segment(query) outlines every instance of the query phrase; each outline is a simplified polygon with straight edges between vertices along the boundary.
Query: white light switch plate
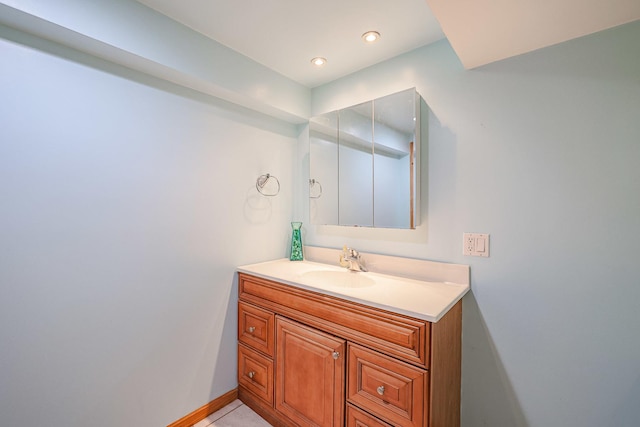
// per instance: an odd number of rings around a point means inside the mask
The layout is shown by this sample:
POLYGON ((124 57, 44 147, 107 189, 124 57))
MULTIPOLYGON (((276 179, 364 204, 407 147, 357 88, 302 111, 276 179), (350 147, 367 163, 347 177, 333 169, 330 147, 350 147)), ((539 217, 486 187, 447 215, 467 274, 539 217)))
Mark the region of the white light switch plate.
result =
POLYGON ((475 233, 463 233, 463 255, 485 257, 489 257, 489 234, 475 233))

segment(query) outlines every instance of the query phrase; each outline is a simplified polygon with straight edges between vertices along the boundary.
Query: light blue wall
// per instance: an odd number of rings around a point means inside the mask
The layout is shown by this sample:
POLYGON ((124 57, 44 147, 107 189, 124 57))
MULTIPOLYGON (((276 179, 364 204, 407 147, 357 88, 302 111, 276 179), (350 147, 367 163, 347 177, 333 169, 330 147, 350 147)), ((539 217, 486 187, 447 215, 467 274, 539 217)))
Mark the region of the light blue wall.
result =
POLYGON ((292 209, 292 169, 298 133, 294 127, 254 113, 223 108, 219 101, 0 26, 0 253, 0 425, 74 427, 165 426, 237 386, 236 373, 237 290, 233 275, 238 265, 286 256, 292 209), (256 193, 255 178, 269 171, 283 183, 279 196, 268 199, 256 193))
POLYGON ((470 264, 473 292, 464 299, 462 425, 466 427, 559 426, 565 427, 640 426, 640 289, 638 243, 640 233, 640 21, 628 25, 465 72, 446 40, 411 52, 312 91, 312 113, 317 114, 415 86, 429 104, 428 192, 423 226, 412 232, 307 226, 307 244, 334 247, 350 244, 359 250, 470 264), (461 243, 463 231, 491 233, 491 258, 463 257, 461 243))
MULTIPOLYGON (((305 243, 336 247, 346 243, 367 251, 471 264, 473 293, 464 300, 463 427, 634 426, 639 425, 640 375, 640 286, 636 248, 640 225, 640 22, 470 71, 465 72, 446 41, 420 49, 312 91, 313 113, 328 111, 416 86, 430 105, 426 184, 422 225, 415 231, 379 230, 309 226, 306 192, 307 140, 291 125, 4 27, 0 27, 0 419, 0 425, 105 426, 166 425, 235 386, 235 266, 285 255, 290 219, 303 218, 305 243), (481 259, 460 256, 462 231, 491 232, 491 258, 481 259), (255 177, 267 171, 281 178, 281 196, 269 200, 255 195, 255 177)), ((307 95, 296 87, 285 100, 292 109, 307 95)), ((28 6, 47 2, 3 2, 28 6)))

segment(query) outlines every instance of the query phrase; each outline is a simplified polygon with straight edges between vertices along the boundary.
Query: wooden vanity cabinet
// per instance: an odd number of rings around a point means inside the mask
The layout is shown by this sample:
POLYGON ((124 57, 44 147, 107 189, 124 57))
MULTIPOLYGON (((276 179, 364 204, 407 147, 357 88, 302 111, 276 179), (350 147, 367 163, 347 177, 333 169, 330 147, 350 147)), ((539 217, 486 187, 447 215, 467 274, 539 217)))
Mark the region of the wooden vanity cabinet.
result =
POLYGON ((458 427, 460 423, 461 323, 461 302, 457 303, 442 319, 434 323, 245 274, 239 272, 238 349, 238 366, 239 398, 274 426, 292 427, 305 426, 340 427, 458 427))

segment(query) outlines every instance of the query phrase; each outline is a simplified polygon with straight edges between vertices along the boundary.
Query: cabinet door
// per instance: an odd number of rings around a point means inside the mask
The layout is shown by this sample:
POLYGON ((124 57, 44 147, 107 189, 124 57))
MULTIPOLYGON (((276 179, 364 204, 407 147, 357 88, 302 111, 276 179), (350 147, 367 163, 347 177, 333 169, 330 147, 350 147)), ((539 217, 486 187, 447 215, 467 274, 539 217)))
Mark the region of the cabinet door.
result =
POLYGON ((276 315, 276 383, 275 404, 277 411, 286 416, 299 426, 343 427, 344 413, 344 403, 345 341, 276 315))

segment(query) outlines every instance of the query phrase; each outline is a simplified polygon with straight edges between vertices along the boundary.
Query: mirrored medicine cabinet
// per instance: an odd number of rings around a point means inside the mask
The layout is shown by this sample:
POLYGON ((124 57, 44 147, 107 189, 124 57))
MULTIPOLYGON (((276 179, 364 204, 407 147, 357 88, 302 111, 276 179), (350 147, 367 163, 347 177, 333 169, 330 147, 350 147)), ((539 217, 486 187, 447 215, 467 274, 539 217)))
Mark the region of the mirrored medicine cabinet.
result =
POLYGON ((313 224, 408 229, 413 229, 417 225, 419 201, 419 189, 420 111, 421 97, 413 88, 404 91, 311 118, 309 123, 310 159, 309 191, 310 205, 310 219, 313 224))

